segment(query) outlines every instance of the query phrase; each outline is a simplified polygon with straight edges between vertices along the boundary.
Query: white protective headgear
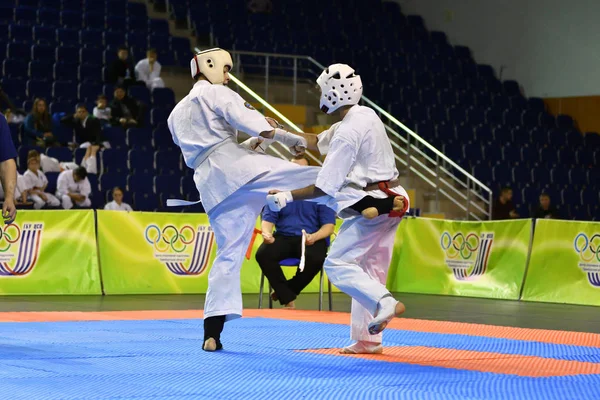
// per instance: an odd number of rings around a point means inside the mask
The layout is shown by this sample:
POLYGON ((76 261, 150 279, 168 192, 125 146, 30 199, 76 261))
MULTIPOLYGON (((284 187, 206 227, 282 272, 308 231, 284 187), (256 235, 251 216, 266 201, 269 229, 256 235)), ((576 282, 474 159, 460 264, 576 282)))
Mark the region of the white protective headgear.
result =
POLYGON ((362 95, 363 87, 361 79, 359 75, 355 75, 355 70, 348 65, 344 64, 333 64, 323 71, 317 80, 317 83, 321 90, 320 109, 329 115, 342 106, 353 105, 358 104, 362 95))
POLYGON ((214 48, 198 52, 190 62, 191 74, 194 79, 198 73, 202 73, 211 84, 222 84, 224 81, 224 67, 228 66, 231 71, 233 64, 230 53, 220 48, 214 48))

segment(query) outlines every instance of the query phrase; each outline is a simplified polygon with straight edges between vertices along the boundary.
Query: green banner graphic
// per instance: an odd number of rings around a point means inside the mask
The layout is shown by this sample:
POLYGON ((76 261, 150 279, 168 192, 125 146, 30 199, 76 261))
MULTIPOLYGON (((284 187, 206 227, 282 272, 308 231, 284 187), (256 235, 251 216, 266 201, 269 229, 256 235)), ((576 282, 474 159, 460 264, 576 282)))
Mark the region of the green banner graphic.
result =
POLYGON ((0 294, 17 294, 21 295, 40 294, 101 294, 101 288, 95 235, 94 214, 92 210, 61 211, 25 211, 18 212, 17 220, 13 224, 0 226, 0 294))
POLYGON ((525 283, 522 299, 533 301, 595 305, 600 305, 600 223, 592 222, 564 221, 554 220, 537 220, 531 257, 525 283))
MULTIPOLYGON (((106 294, 206 293, 208 285, 208 275, 216 255, 217 248, 213 233, 206 214, 124 212, 97 210, 98 240, 104 289, 106 294)), ((261 270, 255 259, 255 254, 262 241, 262 236, 258 235, 253 245, 249 259, 244 258, 241 273, 241 287, 243 293, 259 293, 261 270)), ((304 291, 317 293, 319 286, 318 276, 304 291)), ((283 268, 286 276, 291 277, 295 272, 295 268, 283 268)), ((268 283, 265 279, 265 294, 268 290, 268 283)), ((256 227, 261 228, 258 220, 256 227)))
POLYGON ((396 236, 394 253, 388 279, 388 288, 393 291, 509 299, 518 299, 525 272, 532 227, 532 220, 497 221, 493 222, 474 222, 452 221, 422 218, 406 218, 401 223, 396 236))

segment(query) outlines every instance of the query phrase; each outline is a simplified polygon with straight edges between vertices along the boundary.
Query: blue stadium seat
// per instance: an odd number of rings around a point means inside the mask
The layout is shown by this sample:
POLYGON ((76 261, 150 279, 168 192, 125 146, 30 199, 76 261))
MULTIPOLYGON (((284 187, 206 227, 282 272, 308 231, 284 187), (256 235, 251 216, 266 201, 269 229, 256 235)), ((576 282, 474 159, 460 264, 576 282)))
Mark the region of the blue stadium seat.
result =
POLYGON ((151 123, 154 127, 155 126, 162 122, 166 123, 168 117, 171 111, 167 111, 163 109, 157 108, 153 108, 151 111, 151 123))
POLYGON ((486 146, 484 148, 484 158, 491 166, 501 161, 503 156, 502 151, 502 145, 499 143, 491 142, 486 146))
POLYGON ((100 192, 105 193, 108 191, 112 191, 113 188, 118 186, 124 189, 127 184, 127 175, 122 173, 116 173, 109 172, 103 173, 100 177, 100 192))
POLYGON ((47 45, 33 45, 31 49, 32 59, 45 65, 47 70, 52 71, 48 66, 49 61, 51 62, 55 57, 55 48, 51 46, 47 45))
MULTIPOLYGON (((569 187, 570 188, 565 188, 561 190, 560 197, 560 201, 565 205, 580 205, 581 203, 581 192, 569 187)), ((551 200, 553 200, 552 197, 551 200)))
POLYGON ((22 25, 34 25, 37 21, 37 13, 35 8, 31 7, 21 7, 19 3, 19 7, 15 8, 15 21, 18 21, 22 25))
POLYGON ((554 165, 558 163, 558 155, 556 149, 552 147, 547 147, 540 149, 539 156, 541 161, 547 165, 554 165))
POLYGON ((48 67, 48 63, 43 61, 36 61, 34 60, 29 63, 28 73, 31 79, 40 80, 53 80, 53 73, 52 69, 48 67))
POLYGON ((155 107, 167 109, 171 109, 176 105, 175 95, 172 89, 168 88, 157 88, 152 91, 152 102, 155 107))
POLYGON ((52 91, 53 97, 66 101, 77 99, 77 86, 71 81, 55 81, 52 86, 52 91))
POLYGON ((499 164, 492 167, 493 177, 494 181, 499 184, 504 185, 513 182, 512 175, 512 170, 504 164, 499 164))
POLYGON ((61 173, 57 172, 45 172, 46 177, 48 181, 48 184, 45 191, 48 193, 52 193, 53 194, 56 192, 58 176, 61 173))
POLYGON ((92 82, 83 82, 78 85, 78 98, 82 100, 86 99, 86 101, 95 100, 102 92, 102 88, 101 84, 92 82))
POLYGON ((74 158, 73 153, 69 148, 65 147, 54 147, 47 149, 46 154, 48 157, 52 157, 57 159, 61 162, 72 162, 74 158))
POLYGON ((600 203, 600 188, 597 186, 591 186, 593 187, 589 187, 582 189, 580 195, 582 204, 592 205, 600 203))
POLYGON ((564 167, 569 168, 573 165, 575 164, 576 160, 575 153, 572 149, 568 148, 563 148, 558 151, 558 157, 561 163, 564 167))
POLYGON ((580 221, 587 221, 591 220, 591 216, 589 215, 588 206, 575 205, 568 208, 570 208, 570 219, 580 221))
POLYGON ((595 161, 593 149, 583 148, 577 150, 576 155, 577 164, 580 166, 585 167, 591 167, 595 165, 595 161))
POLYGON ((484 159, 483 155, 483 151, 482 147, 480 143, 473 143, 465 145, 464 146, 464 157, 469 160, 473 160, 475 161, 484 159))
POLYGON ((548 168, 544 167, 538 167, 533 169, 532 170, 532 174, 531 174, 533 182, 534 182, 539 185, 546 185, 550 183, 551 181, 550 171, 548 168))
POLYGON ((128 2, 120 0, 108 0, 106 3, 106 12, 110 15, 125 15, 127 12, 127 8, 126 6, 128 2))
POLYGON ((27 45, 20 43, 16 43, 8 43, 6 55, 8 59, 17 59, 25 62, 29 62, 31 58, 31 47, 27 45))
POLYGON ((564 130, 568 130, 573 128, 574 126, 572 117, 568 115, 563 114, 559 114, 556 119, 556 124, 559 129, 564 130))
POLYGON ((159 150, 154 153, 154 163, 159 171, 159 173, 167 174, 171 174, 173 172, 181 172, 180 159, 180 153, 176 150, 159 150))
POLYGON ((542 98, 536 97, 530 97, 527 101, 527 108, 528 108, 535 111, 541 112, 545 112, 546 110, 545 104, 542 98))
POLYGON ((153 34, 165 35, 169 35, 169 25, 167 20, 161 19, 150 19, 148 22, 148 28, 150 33, 153 34))
POLYGON ((450 121, 455 125, 459 125, 465 123, 466 119, 466 109, 462 107, 464 106, 458 105, 454 107, 453 107, 448 110, 448 114, 449 120, 450 121))
POLYGON ((584 142, 583 137, 583 135, 577 131, 573 129, 568 131, 566 135, 567 141, 568 146, 572 148, 583 146, 584 142))
POLYGON ((128 90, 128 95, 133 98, 147 105, 151 104, 150 97, 150 93, 148 89, 144 86, 131 86, 128 90))
POLYGON ((515 182, 530 182, 531 180, 531 169, 528 168, 522 165, 520 165, 512 168, 512 181, 515 182))
POLYGON ((571 185, 578 186, 583 186, 588 184, 588 174, 586 169, 582 168, 574 168, 569 171, 569 177, 571 185))
MULTIPOLYGON (((72 104, 65 102, 61 102, 55 101, 49 104, 49 106, 50 114, 59 113, 63 113, 63 112, 67 114, 71 113, 71 115, 74 111, 74 107, 72 104)), ((47 84, 50 85, 48 82, 47 84)), ((43 83, 46 84, 45 82, 43 83)), ((51 86, 50 89, 51 91, 51 86)))
POLYGON ((521 161, 525 162, 526 163, 532 163, 538 161, 539 157, 539 153, 537 148, 535 146, 529 145, 523 145, 525 146, 521 146, 521 161))
MULTIPOLYGON (((54 7, 42 8, 38 10, 38 23, 54 27, 60 26, 60 15, 58 11, 60 4, 58 7, 54 7)), ((34 29, 35 31, 35 26, 34 29)))
POLYGON ((102 81, 102 70, 100 66, 83 64, 79 66, 78 72, 79 82, 92 82, 94 83, 102 81))
POLYGON ((28 64, 24 61, 13 59, 5 59, 3 62, 3 72, 4 78, 27 78, 28 68, 28 64))
POLYGON ((127 43, 130 47, 141 48, 146 49, 148 46, 148 39, 146 34, 145 33, 137 32, 130 32, 129 34, 128 32, 126 39, 127 39, 127 43))
MULTIPOLYGON (((80 64, 87 64, 97 66, 103 66, 103 56, 102 52, 96 49, 92 48, 82 48, 79 55, 80 64)), ((101 35, 101 33, 96 33, 96 31, 91 31, 96 35, 101 35)), ((103 37, 99 36, 100 43, 103 37)))
POLYGON ((156 194, 148 192, 143 192, 137 191, 133 193, 133 202, 135 210, 142 211, 153 211, 159 207, 158 197, 156 194))
POLYGON ((540 122, 540 118, 542 114, 536 111, 531 110, 527 110, 523 112, 522 117, 522 125, 526 128, 531 128, 539 126, 540 122))
POLYGON ((27 96, 31 99, 38 98, 42 98, 47 99, 51 98, 52 90, 52 85, 49 81, 35 80, 27 81, 27 96))
POLYGON ((106 140, 110 142, 112 148, 117 149, 123 149, 127 148, 126 141, 126 135, 124 129, 120 127, 109 127, 103 129, 103 134, 106 140))
POLYGON ((472 173, 475 177, 476 178, 485 184, 489 186, 492 185, 493 181, 494 181, 493 177, 492 168, 486 165, 480 165, 482 164, 478 165, 475 165, 472 169, 472 173))
POLYGON ((129 171, 127 159, 128 154, 126 150, 122 150, 116 149, 110 148, 112 149, 107 149, 101 152, 102 171, 113 174, 117 174, 125 176, 129 171))
POLYGON ((596 132, 586 132, 584 138, 584 144, 587 148, 594 149, 600 149, 600 134, 596 132))
MULTIPOLYGON (((78 79, 78 65, 73 63, 62 62, 58 62, 54 64, 54 79, 58 81, 69 82, 75 87, 78 79)), ((73 58, 64 58, 68 60, 73 58)))
MULTIPOLYGON (((125 40, 122 32, 107 30, 103 32, 103 37, 104 45, 107 46, 118 46, 124 44, 125 40)), ((109 27, 114 26, 109 21, 109 27)))
POLYGON ((522 189, 522 202, 528 205, 535 205, 539 204, 539 195, 543 192, 539 189, 533 186, 527 186, 522 189))
POLYGON ((569 168, 562 165, 556 167, 551 170, 551 175, 552 183, 556 185, 563 186, 569 184, 569 176, 568 169, 569 168))
POLYGON ((170 175, 159 175, 154 177, 154 185, 155 193, 165 193, 178 194, 180 191, 180 182, 174 178, 170 175))
POLYGON ((134 150, 130 150, 128 156, 129 164, 129 168, 136 173, 147 171, 149 172, 154 170, 154 166, 153 153, 146 151, 134 150))
MULTIPOLYGON (((86 12, 83 19, 84 25, 87 29, 94 29, 101 30, 105 29, 105 20, 104 15, 100 13, 86 12)), ((100 2, 96 2, 97 5, 100 2)), ((89 8, 88 11, 92 11, 89 8)))
POLYGON ((129 128, 126 133, 127 143, 129 147, 135 147, 139 149, 145 148, 149 151, 152 147, 152 143, 151 130, 147 128, 129 128))
POLYGON ((598 187, 600 182, 600 167, 596 165, 594 168, 588 170, 587 172, 588 178, 588 182, 592 185, 598 187))
POLYGON ((14 4, 0 4, 0 22, 4 22, 6 23, 13 22, 14 18, 14 4))
POLYGON ((520 126, 521 124, 521 112, 517 110, 513 109, 509 109, 504 112, 504 123, 509 127, 520 126))
POLYGON ((14 42, 30 43, 33 37, 32 32, 32 26, 11 24, 9 27, 9 33, 10 39, 14 42))
MULTIPOLYGON (((58 28, 56 32, 56 38, 58 43, 62 46, 79 46, 79 29, 65 28, 58 28)), ((76 60, 73 58, 63 58, 68 56, 61 55, 61 58, 56 57, 58 61, 65 59, 69 59, 76 60)))
POLYGON ((67 11, 61 11, 61 25, 66 28, 75 29, 79 30, 82 26, 82 16, 81 12, 73 11, 67 11))
POLYGON ((518 82, 513 80, 508 80, 503 82, 504 93, 508 96, 517 96, 521 95, 521 93, 518 82))
POLYGON ((153 187, 154 185, 153 183, 154 175, 150 174, 132 174, 127 177, 127 184, 128 190, 134 193, 154 193, 153 187))

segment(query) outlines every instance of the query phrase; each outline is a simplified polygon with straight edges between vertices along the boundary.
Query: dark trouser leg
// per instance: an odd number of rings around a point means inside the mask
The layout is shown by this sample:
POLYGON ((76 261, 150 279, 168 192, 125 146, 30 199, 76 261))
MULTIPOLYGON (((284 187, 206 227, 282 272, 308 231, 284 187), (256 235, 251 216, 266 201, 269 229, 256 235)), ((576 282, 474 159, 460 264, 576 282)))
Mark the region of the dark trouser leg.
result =
POLYGON ((323 266, 323 264, 327 254, 327 245, 325 240, 316 241, 312 246, 305 246, 305 266, 302 272, 298 270, 293 278, 288 281, 288 286, 297 296, 310 283, 319 272, 323 266))
MULTIPOLYGON (((204 341, 210 338, 215 339, 217 346, 217 350, 222 349, 222 345, 220 341, 220 335, 223 330, 226 317, 224 316, 217 316, 209 317, 204 319, 204 341)), ((204 343, 203 348, 204 350, 204 343)))
POLYGON ((259 248, 256 254, 256 259, 260 267, 280 301, 282 305, 288 304, 296 298, 295 292, 289 288, 287 281, 280 265, 280 261, 289 258, 300 257, 301 245, 301 237, 297 237, 275 236, 275 242, 271 244, 267 244, 263 243, 259 248))

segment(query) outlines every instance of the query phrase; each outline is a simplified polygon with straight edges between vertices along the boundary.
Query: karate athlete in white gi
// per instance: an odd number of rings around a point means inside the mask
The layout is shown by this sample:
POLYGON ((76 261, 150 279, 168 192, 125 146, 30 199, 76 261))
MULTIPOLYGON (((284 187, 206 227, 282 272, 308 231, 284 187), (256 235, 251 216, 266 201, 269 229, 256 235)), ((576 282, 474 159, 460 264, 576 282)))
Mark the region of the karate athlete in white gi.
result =
POLYGON ((341 350, 342 353, 382 353, 382 331, 391 320, 405 311, 404 305, 393 297, 385 286, 397 228, 403 215, 409 210, 409 199, 407 193, 399 184, 393 151, 382 122, 372 109, 358 105, 362 92, 362 81, 347 64, 334 64, 324 71, 317 80, 321 90, 320 108, 329 115, 336 111, 343 120, 317 136, 305 134, 309 149, 317 149, 323 154, 327 154, 323 167, 320 171, 315 185, 289 192, 273 190, 267 198, 268 205, 274 211, 278 211, 291 201, 328 196, 327 205, 335 210, 344 221, 337 236, 330 249, 324 267, 331 282, 352 297, 351 337, 356 343, 341 350), (388 209, 394 210, 387 215, 383 209, 371 219, 362 216, 358 213, 370 204, 377 205, 384 197, 394 203, 388 209))
MULTIPOLYGON (((196 82, 188 95, 177 104, 167 121, 175 144, 180 147, 187 165, 195 171, 194 180, 214 233, 218 248, 217 255, 210 272, 208 289, 204 309, 204 350, 213 351, 222 348, 220 337, 225 322, 242 316, 242 299, 240 281, 240 269, 254 229, 258 215, 265 204, 265 198, 270 188, 282 186, 286 190, 303 187, 315 182, 319 167, 303 167, 282 159, 259 153, 237 143, 237 130, 242 131, 252 136, 275 140, 289 147, 297 153, 302 153, 306 147, 306 139, 279 128, 274 128, 264 117, 237 94, 225 86, 229 80, 228 72, 233 66, 231 56, 227 51, 217 48, 198 53, 191 61, 191 74, 196 82)), ((191 203, 178 200, 168 200, 167 206, 186 205, 191 203)))

